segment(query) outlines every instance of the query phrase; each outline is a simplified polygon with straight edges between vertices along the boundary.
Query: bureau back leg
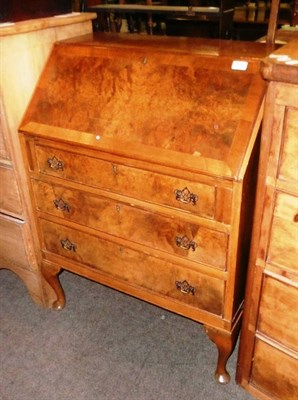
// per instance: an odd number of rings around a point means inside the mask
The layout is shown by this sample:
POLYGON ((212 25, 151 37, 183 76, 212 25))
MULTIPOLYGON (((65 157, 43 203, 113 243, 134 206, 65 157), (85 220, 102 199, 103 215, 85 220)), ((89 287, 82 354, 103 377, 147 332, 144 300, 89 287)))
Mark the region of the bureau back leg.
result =
POLYGON ((212 342, 214 342, 217 347, 218 351, 218 358, 217 365, 215 373, 216 380, 221 384, 225 384, 229 383, 230 379, 230 375, 226 369, 227 362, 235 347, 240 328, 240 322, 235 327, 232 332, 223 331, 218 329, 207 326, 204 327, 207 335, 212 342))
POLYGON ((47 304, 49 308, 54 308, 58 310, 64 308, 65 304, 65 295, 62 287, 60 283, 58 275, 62 268, 58 266, 44 262, 43 261, 42 268, 42 275, 46 282, 50 287, 50 291, 46 289, 48 299, 47 304))

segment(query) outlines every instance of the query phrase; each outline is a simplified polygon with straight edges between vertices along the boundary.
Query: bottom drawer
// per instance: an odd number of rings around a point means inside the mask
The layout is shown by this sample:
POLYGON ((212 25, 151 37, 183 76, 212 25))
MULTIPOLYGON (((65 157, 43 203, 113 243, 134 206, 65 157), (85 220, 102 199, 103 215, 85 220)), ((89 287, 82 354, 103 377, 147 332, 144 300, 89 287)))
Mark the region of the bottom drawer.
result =
POLYGON ((28 265, 26 251, 24 246, 23 229, 24 223, 19 220, 0 214, 0 267, 5 268, 12 269, 16 267, 21 268, 28 268, 28 265))
POLYGON ((282 399, 287 400, 297 400, 298 386, 297 376, 298 366, 298 360, 284 353, 280 350, 275 348, 259 339, 257 339, 255 349, 251 380, 251 384, 256 387, 262 392, 266 393, 273 400, 278 400, 282 399))
POLYGON ((43 236, 44 250, 54 253, 103 272, 128 283, 176 300, 181 302, 217 315, 221 315, 224 301, 224 281, 201 274, 176 264, 157 258, 153 256, 83 232, 63 226, 41 219, 40 224, 43 236))

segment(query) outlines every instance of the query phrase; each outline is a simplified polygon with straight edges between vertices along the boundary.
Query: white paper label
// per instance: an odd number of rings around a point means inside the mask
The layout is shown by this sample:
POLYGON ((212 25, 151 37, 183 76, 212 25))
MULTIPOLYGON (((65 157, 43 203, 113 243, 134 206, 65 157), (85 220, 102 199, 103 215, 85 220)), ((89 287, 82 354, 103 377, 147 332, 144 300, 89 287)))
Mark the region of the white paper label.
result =
POLYGON ((246 61, 238 60, 234 60, 232 63, 231 69, 233 70, 246 71, 248 66, 248 62, 246 61))

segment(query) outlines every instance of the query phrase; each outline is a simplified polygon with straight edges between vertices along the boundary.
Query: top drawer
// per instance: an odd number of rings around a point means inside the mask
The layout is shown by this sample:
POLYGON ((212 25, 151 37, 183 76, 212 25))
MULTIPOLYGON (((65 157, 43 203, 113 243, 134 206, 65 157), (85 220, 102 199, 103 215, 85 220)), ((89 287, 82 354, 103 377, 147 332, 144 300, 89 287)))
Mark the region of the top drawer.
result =
POLYGON ((267 263, 272 264, 296 273, 298 268, 297 262, 298 246, 298 197, 290 195, 281 192, 277 192, 276 200, 274 210, 268 250, 267 263))
POLYGON ((213 219, 215 206, 215 188, 209 185, 165 175, 112 162, 79 154, 68 152, 63 150, 40 146, 35 147, 39 173, 60 177, 64 179, 114 192, 140 200, 177 208, 208 218, 213 219))
POLYGON ((297 156, 298 152, 298 108, 288 107, 285 112, 285 117, 283 127, 283 141, 281 150, 280 163, 278 174, 278 178, 282 180, 294 182, 298 183, 298 160, 297 156))

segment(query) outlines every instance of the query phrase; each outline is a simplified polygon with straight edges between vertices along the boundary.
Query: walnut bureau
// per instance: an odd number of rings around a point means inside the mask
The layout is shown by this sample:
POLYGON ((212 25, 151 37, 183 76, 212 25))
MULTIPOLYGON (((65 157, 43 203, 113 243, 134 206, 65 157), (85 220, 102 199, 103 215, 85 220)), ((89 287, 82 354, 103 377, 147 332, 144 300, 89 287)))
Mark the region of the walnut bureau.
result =
POLYGON ((33 299, 39 304, 46 305, 47 297, 44 293, 48 286, 40 274, 39 256, 35 251, 37 238, 31 215, 29 194, 26 183, 26 177, 18 137, 18 128, 33 92, 38 79, 51 50, 53 43, 60 40, 83 34, 92 32, 92 20, 97 15, 89 13, 83 14, 75 13, 56 17, 34 19, 12 23, 0 24, 0 157, 0 269, 9 269, 18 275, 25 284, 33 299))
POLYGON ((298 382, 297 378, 298 362, 298 158, 298 40, 291 42, 264 61, 262 65, 262 72, 269 85, 266 102, 262 134, 260 164, 257 200, 245 304, 237 373, 237 381, 246 389, 260 399, 269 400, 295 400, 298 395, 298 382))
POLYGON ((259 73, 260 59, 268 54, 265 45, 258 43, 233 43, 226 41, 110 34, 96 34, 56 43, 39 82, 20 129, 20 137, 30 183, 31 197, 38 229, 43 275, 53 290, 53 307, 60 308, 64 305, 64 294, 58 279, 59 271, 65 269, 182 315, 203 324, 209 337, 217 346, 219 354, 216 371, 218 382, 229 382, 226 362, 234 347, 240 326, 249 246, 258 150, 258 133, 261 122, 266 84, 259 73))

